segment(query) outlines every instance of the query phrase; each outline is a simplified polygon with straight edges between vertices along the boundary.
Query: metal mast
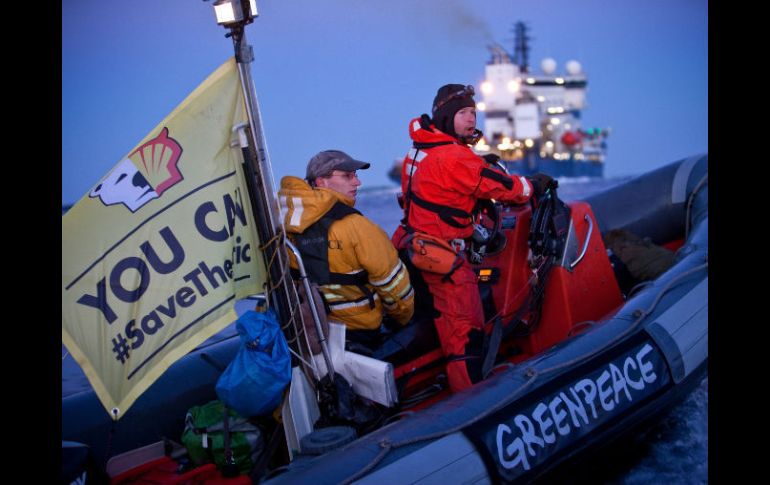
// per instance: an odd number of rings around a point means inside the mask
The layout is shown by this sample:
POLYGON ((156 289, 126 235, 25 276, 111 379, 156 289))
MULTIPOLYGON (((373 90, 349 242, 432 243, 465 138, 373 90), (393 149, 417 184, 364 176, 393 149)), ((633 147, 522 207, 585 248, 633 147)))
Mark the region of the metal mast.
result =
MULTIPOLYGON (((293 311, 297 308, 296 293, 290 286, 291 278, 284 272, 288 270, 288 255, 283 249, 283 230, 279 218, 280 211, 273 192, 274 184, 263 133, 260 114, 250 70, 250 65, 254 58, 252 47, 246 41, 245 28, 257 15, 255 0, 218 0, 214 5, 218 23, 231 31, 225 35, 232 38, 248 119, 248 127, 239 127, 242 131, 239 138, 244 156, 244 166, 248 188, 258 234, 264 249, 263 254, 268 272, 269 284, 268 293, 269 303, 276 309, 281 321, 286 322, 293 320, 293 311)), ((288 341, 297 352, 296 336, 293 325, 286 325, 284 329, 288 341)))
POLYGON ((528 42, 530 38, 527 34, 528 27, 523 22, 519 21, 514 26, 513 32, 515 36, 514 41, 514 61, 520 68, 521 72, 527 73, 529 65, 529 47, 528 42))

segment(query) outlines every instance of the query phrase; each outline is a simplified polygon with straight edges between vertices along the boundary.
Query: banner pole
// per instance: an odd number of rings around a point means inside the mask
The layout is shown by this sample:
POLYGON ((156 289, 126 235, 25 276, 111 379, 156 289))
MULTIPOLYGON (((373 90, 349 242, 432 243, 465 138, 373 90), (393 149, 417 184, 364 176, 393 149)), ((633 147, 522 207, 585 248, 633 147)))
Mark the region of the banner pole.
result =
MULTIPOLYGON (((280 218, 280 210, 273 192, 274 184, 263 133, 259 110, 249 66, 253 60, 253 51, 251 46, 247 44, 244 29, 247 22, 243 21, 229 27, 233 43, 238 71, 248 119, 248 134, 251 149, 242 146, 250 199, 260 240, 264 248, 263 256, 265 260, 271 290, 267 296, 284 324, 294 319, 294 309, 299 308, 296 293, 287 283, 292 280, 288 276, 288 254, 283 249, 284 232, 280 218)), ((299 353, 294 325, 285 325, 284 331, 288 342, 294 351, 299 353)))

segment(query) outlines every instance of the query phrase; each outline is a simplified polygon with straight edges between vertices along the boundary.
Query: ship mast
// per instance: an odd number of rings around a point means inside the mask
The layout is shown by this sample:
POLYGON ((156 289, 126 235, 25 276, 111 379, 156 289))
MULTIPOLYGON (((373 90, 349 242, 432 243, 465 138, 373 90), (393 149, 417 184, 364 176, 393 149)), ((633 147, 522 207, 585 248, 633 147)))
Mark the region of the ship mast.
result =
POLYGON ((529 73, 529 47, 528 42, 531 38, 527 36, 527 31, 528 29, 524 22, 518 21, 514 26, 513 32, 515 36, 514 41, 514 63, 520 67, 520 71, 524 73, 529 73))

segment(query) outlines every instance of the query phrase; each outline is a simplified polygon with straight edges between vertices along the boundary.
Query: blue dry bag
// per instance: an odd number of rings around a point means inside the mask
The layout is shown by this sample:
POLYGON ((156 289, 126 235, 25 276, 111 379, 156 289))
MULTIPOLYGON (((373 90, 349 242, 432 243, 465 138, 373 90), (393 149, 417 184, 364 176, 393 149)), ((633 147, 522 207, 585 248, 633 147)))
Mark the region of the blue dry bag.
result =
POLYGON ((280 404, 283 391, 291 377, 291 363, 287 344, 273 311, 269 310, 264 313, 249 311, 242 315, 235 324, 241 340, 241 345, 233 360, 220 377, 216 386, 216 392, 220 400, 243 416, 250 417, 269 414, 280 404))

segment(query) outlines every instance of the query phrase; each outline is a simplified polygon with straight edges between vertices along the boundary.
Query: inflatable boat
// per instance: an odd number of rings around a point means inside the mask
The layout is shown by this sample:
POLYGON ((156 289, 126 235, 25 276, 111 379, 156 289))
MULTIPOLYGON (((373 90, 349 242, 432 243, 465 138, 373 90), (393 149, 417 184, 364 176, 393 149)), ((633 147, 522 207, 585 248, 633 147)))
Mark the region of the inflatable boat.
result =
MULTIPOLYGON (((486 352, 487 378, 462 393, 452 394, 447 390, 444 361, 429 317, 421 319, 385 339, 381 347, 364 357, 341 344, 332 353, 335 370, 342 373, 356 392, 385 412, 373 430, 319 425, 313 382, 297 366, 282 405, 280 446, 288 460, 266 459, 251 479, 268 483, 413 483, 526 482, 535 480, 598 446, 606 444, 654 418, 688 394, 706 376, 708 357, 708 156, 702 155, 681 160, 589 197, 564 204, 569 215, 558 240, 551 241, 547 274, 532 261, 533 226, 543 223, 543 213, 530 205, 499 207, 494 217, 500 236, 476 269, 488 324, 486 352), (374 374, 377 381, 368 392, 362 383, 374 374)), ((62 398, 62 439, 86 446, 95 468, 105 470, 116 459, 158 442, 179 441, 188 408, 216 399, 214 388, 221 371, 238 349, 239 340, 232 331, 205 344, 176 363, 142 395, 120 421, 111 422, 92 390, 62 398)), ((342 337, 329 335, 330 346, 342 337)), ((318 357, 319 367, 324 371, 324 358, 318 357)), ((64 466, 69 459, 63 443, 64 466)))

